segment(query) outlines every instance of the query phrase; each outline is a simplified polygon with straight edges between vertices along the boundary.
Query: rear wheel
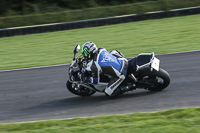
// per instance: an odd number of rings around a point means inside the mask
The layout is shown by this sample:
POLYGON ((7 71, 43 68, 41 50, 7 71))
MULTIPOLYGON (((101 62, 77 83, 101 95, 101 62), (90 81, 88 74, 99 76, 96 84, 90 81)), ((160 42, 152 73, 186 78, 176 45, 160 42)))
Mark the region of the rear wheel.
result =
POLYGON ((72 83, 68 80, 66 83, 66 86, 68 90, 72 93, 76 95, 83 96, 89 96, 93 95, 96 91, 91 90, 87 88, 80 86, 79 87, 76 85, 72 83))
POLYGON ((169 85, 170 81, 170 76, 167 71, 163 70, 165 69, 160 68, 159 71, 155 71, 157 70, 150 71, 149 67, 148 69, 145 69, 142 71, 140 76, 139 79, 145 82, 152 84, 151 86, 145 87, 145 89, 147 89, 151 91, 160 91, 164 89, 169 85))

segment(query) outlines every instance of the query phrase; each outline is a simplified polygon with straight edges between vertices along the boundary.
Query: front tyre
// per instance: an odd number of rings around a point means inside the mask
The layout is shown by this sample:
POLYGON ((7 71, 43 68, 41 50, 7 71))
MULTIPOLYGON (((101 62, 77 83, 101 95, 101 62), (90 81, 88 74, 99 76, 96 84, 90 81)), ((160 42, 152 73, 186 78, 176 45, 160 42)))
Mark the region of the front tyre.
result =
POLYGON ((163 70, 165 69, 160 68, 159 71, 153 70, 154 71, 150 71, 150 69, 147 69, 143 71, 142 72, 140 77, 143 81, 153 84, 153 86, 146 87, 145 89, 149 90, 150 91, 160 91, 166 88, 170 83, 170 76, 167 71, 163 70))
POLYGON ((91 90, 87 88, 81 86, 78 88, 75 87, 77 86, 74 86, 69 80, 66 82, 66 86, 68 90, 72 93, 76 95, 83 96, 89 96, 93 95, 96 91, 91 90))

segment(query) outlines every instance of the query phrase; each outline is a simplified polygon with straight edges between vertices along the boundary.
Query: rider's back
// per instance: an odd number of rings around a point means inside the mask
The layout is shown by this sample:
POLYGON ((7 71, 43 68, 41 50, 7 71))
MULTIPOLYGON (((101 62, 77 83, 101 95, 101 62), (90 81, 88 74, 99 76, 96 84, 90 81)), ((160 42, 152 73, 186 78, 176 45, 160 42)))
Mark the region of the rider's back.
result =
POLYGON ((97 61, 103 72, 103 73, 113 76, 115 76, 115 75, 112 74, 114 73, 118 74, 116 76, 117 76, 121 74, 123 65, 123 60, 122 58, 118 58, 114 56, 104 49, 103 48, 99 50, 98 53, 97 57, 97 61), (116 72, 113 72, 114 71, 116 72))

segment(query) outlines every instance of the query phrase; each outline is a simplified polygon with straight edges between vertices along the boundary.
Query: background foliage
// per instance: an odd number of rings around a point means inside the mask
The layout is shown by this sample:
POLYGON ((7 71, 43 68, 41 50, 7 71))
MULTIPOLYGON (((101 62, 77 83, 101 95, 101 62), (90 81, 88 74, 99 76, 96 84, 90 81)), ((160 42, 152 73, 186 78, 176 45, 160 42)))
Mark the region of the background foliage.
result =
POLYGON ((151 1, 149 0, 0 0, 0 15, 3 16, 18 15, 22 15, 34 13, 54 12, 57 11, 73 9, 80 9, 94 7, 108 5, 117 5, 122 4, 139 2, 146 1, 151 1))
MULTIPOLYGON (((57 11, 58 12, 42 13, 37 13, 26 15, 9 16, 5 17, 0 17, 0 28, 5 28, 23 26, 35 25, 53 23, 67 22, 74 21, 89 19, 99 18, 106 17, 123 15, 130 14, 135 14, 154 11, 167 10, 178 8, 182 8, 196 6, 200 5, 200 0, 163 0, 147 1, 147 0, 144 2, 126 4, 111 6, 99 6, 97 7, 93 6, 93 8, 84 8, 87 4, 86 0, 84 4, 80 4, 75 7, 74 8, 82 8, 84 9, 79 9, 60 11, 58 11, 62 8, 57 6, 59 5, 52 6, 54 5, 46 4, 49 6, 44 6, 45 4, 43 6, 44 9, 40 9, 40 4, 36 5, 32 4, 29 5, 35 6, 35 9, 29 8, 27 7, 29 6, 23 6, 23 9, 19 6, 13 5, 12 9, 17 9, 19 13, 20 8, 23 15, 22 11, 25 10, 24 8, 30 12, 33 11, 37 12, 41 12, 41 10, 47 10, 44 8, 48 8, 52 10, 57 11), (83 7, 78 7, 78 6, 82 6, 83 7), (58 7, 58 10, 55 8, 58 7)), ((70 1, 70 0, 56 0, 62 2, 70 1)), ((91 0, 87 0, 89 5, 91 6, 91 0)), ((75 3, 79 1, 77 0, 71 0, 75 3)), ((98 3, 104 4, 102 0, 101 2, 98 3)), ((73 8, 73 4, 69 8, 73 8)), ((1 9, 0 7, 0 10, 7 10, 5 9, 1 9)), ((49 0, 49 2, 54 2, 50 0, 49 0)), ((18 1, 13 3, 18 3, 19 5, 18 1)), ((41 4, 45 1, 42 1, 41 3, 41 4)), ((6 1, 5 3, 1 3, 3 4, 7 3, 6 1)), ((64 5, 63 3, 63 7, 64 9, 64 5)), ((129 0, 130 3, 131 0, 129 0)), ((13 0, 8 0, 11 1, 13 0)), ((110 3, 105 3, 108 4, 110 3)), ((8 11, 11 12, 13 11, 8 11)))

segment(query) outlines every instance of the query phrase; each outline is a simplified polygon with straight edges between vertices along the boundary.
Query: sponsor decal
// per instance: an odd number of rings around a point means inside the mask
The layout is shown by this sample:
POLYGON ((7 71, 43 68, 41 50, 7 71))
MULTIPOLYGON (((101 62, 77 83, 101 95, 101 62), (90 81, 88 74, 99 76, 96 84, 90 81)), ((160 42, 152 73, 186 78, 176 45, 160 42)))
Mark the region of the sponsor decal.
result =
POLYGON ((103 56, 103 58, 101 62, 114 62, 114 61, 106 52, 103 56))

